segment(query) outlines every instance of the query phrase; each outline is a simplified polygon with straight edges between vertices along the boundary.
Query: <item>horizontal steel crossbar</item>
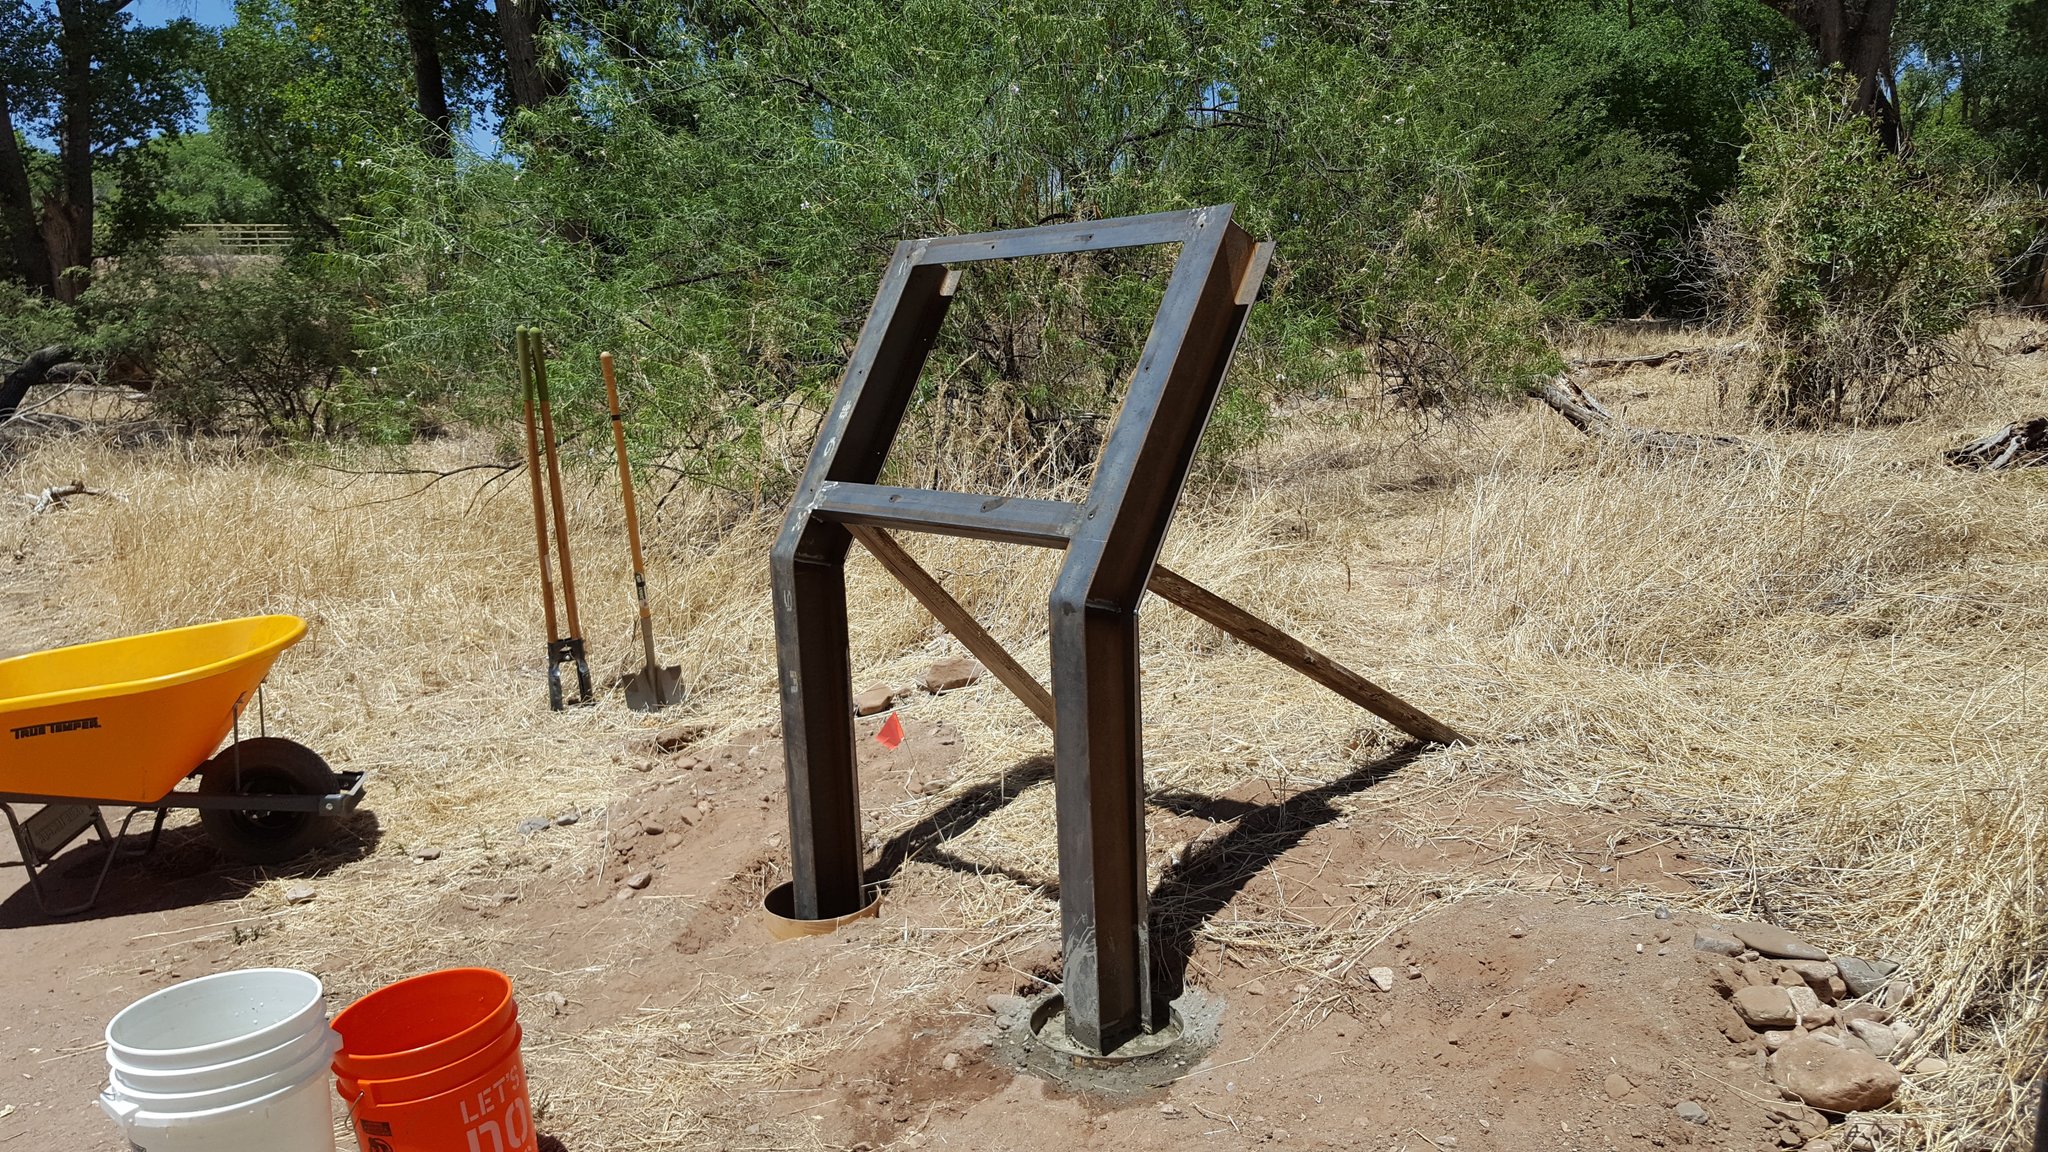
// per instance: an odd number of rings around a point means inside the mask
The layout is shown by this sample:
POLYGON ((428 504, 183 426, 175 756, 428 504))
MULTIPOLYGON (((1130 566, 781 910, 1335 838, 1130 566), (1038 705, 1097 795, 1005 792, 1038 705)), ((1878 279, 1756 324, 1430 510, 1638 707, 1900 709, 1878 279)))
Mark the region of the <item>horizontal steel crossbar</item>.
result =
POLYGON ((1007 231, 938 237, 922 241, 913 262, 920 264, 953 264, 1044 255, 1073 253, 1184 242, 1195 232, 1206 209, 1196 209, 1080 223, 1053 225, 1007 231))
POLYGON ((813 514, 836 523, 888 527, 1003 542, 1065 548, 1080 510, 1078 505, 1061 501, 981 495, 842 482, 821 483, 813 514))

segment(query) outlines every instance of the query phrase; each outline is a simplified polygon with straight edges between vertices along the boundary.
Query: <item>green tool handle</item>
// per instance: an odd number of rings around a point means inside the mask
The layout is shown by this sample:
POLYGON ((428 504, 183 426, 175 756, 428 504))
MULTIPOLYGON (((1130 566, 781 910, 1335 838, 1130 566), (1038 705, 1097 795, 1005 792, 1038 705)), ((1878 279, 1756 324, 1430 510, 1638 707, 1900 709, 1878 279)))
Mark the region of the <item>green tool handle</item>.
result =
POLYGON ((526 452, 535 522, 546 627, 550 645, 560 638, 556 612, 548 544, 548 527, 539 456, 534 383, 530 353, 529 329, 520 325, 515 333, 515 346, 522 391, 526 452))

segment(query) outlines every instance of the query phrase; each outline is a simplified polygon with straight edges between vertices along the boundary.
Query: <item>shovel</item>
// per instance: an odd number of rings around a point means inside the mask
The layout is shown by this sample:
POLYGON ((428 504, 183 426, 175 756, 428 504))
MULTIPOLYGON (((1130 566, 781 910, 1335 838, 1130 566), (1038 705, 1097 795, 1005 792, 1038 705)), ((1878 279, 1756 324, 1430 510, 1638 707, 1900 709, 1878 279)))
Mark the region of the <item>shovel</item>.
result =
POLYGON ((627 704, 632 710, 644 712, 657 711, 680 700, 680 667, 660 667, 653 637, 650 605, 645 578, 635 496, 614 373, 614 358, 606 351, 600 356, 621 480, 639 618, 639 630, 644 652, 644 667, 624 681, 627 704))

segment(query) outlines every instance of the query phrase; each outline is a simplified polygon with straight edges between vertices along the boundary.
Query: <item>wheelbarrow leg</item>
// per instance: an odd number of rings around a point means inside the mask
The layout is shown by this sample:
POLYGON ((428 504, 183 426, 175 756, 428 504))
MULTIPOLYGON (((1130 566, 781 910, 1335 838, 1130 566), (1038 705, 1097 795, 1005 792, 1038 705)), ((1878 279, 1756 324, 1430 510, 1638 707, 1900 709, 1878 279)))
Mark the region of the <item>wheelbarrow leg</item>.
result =
POLYGON ((98 876, 87 899, 81 904, 50 914, 61 916, 71 915, 88 910, 94 906, 115 860, 121 855, 120 844, 127 834, 134 819, 143 809, 131 808, 124 817, 117 833, 111 838, 106 837, 104 821, 98 820, 95 812, 98 830, 106 847, 106 853, 98 876))
MULTIPOLYGON (((104 820, 97 809, 93 810, 91 824, 101 843, 106 844, 106 853, 97 877, 87 898, 82 903, 52 908, 43 884, 43 875, 48 869, 49 859, 39 853, 28 831, 15 813, 11 804, 0 803, 0 812, 4 812, 12 832, 36 902, 46 916, 61 917, 83 913, 95 905, 114 861, 121 854, 120 845, 135 817, 142 809, 130 809, 122 822, 118 833, 110 835, 104 820)), ((158 833, 164 817, 164 809, 156 809, 158 833)), ((157 834, 153 831, 149 847, 153 850, 157 834)), ((60 846, 51 852, 51 858, 60 850, 60 846)))
MULTIPOLYGON (((145 858, 153 854, 158 845, 167 814, 167 809, 160 807, 148 810, 154 812, 154 819, 147 841, 138 849, 120 853, 131 858, 145 858)), ((103 839, 110 838, 102 821, 100 825, 100 834, 103 839)), ((130 818, 146 809, 133 809, 130 814, 130 818)), ((116 843, 126 835, 126 822, 124 821, 122 837, 116 838, 116 843)))
POLYGON ((45 915, 52 915, 44 893, 39 872, 37 855, 11 804, 0 803, 0 812, 4 812, 16 843, 20 861, 28 877, 30 888, 39 907, 45 915))

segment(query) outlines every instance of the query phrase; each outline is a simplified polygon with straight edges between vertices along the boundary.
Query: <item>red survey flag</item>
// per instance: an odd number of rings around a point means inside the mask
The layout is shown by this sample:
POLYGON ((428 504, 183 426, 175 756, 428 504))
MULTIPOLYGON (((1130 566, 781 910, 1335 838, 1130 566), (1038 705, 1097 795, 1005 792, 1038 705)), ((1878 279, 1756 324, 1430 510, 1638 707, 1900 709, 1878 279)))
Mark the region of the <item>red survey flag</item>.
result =
POLYGON ((898 714, 892 711, 888 718, 876 734, 875 739, 890 750, 894 750, 903 742, 905 734, 898 714))

